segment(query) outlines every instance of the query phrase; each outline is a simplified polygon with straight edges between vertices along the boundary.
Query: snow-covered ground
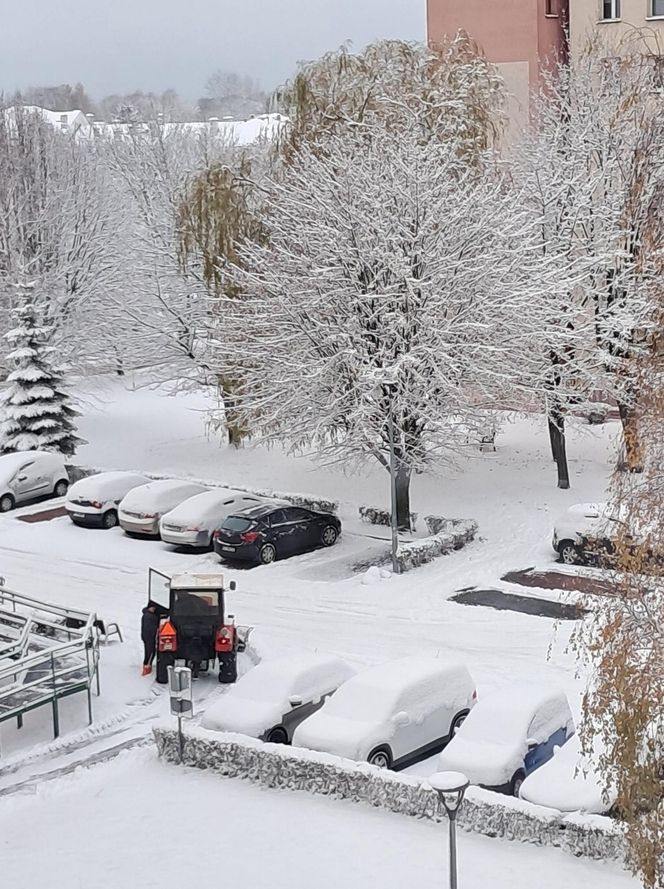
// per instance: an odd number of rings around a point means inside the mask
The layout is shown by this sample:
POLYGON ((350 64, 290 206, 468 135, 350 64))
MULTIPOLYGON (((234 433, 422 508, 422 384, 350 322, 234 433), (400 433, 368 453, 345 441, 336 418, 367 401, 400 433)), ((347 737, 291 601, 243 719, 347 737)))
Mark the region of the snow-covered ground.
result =
MULTIPOLYGON (((371 582, 352 565, 384 546, 388 531, 359 523, 357 505, 389 503, 388 474, 376 466, 355 477, 273 449, 222 447, 205 429, 208 403, 202 395, 165 395, 161 390, 131 389, 116 380, 82 385, 84 413, 79 430, 89 443, 80 449, 78 462, 102 468, 128 468, 282 491, 302 491, 338 499, 345 532, 338 546, 251 570, 223 569, 239 588, 227 600, 239 623, 255 625, 254 641, 260 653, 285 654, 306 650, 342 656, 358 667, 417 652, 441 652, 465 662, 477 682, 479 694, 522 679, 564 688, 575 711, 583 684, 567 646, 571 624, 555 625, 550 619, 461 605, 447 599, 466 586, 503 586, 498 578, 509 569, 552 566, 551 533, 553 518, 574 502, 603 499, 614 447, 615 424, 591 430, 580 424, 570 430, 571 491, 558 491, 542 418, 513 419, 497 434, 497 453, 477 453, 456 469, 414 478, 412 506, 417 513, 473 518, 479 522, 479 538, 468 547, 409 574, 371 582)), ((218 566, 216 556, 179 553, 163 543, 130 539, 121 532, 75 528, 66 517, 32 525, 17 520, 22 510, 0 517, 0 571, 10 588, 91 611, 121 624, 126 641, 104 647, 101 666, 102 697, 95 701, 95 730, 87 731, 84 699, 62 702, 63 737, 54 745, 50 739, 50 715, 44 710, 27 715, 22 731, 7 723, 0 728, 0 795, 18 783, 33 789, 49 772, 54 779, 35 798, 0 797, 3 876, 19 867, 19 857, 29 859, 14 886, 35 885, 29 869, 80 867, 80 877, 65 881, 68 888, 83 884, 83 861, 101 861, 96 886, 116 885, 121 872, 127 885, 157 885, 160 844, 152 844, 157 829, 162 839, 170 823, 162 815, 174 798, 185 830, 176 866, 221 867, 225 849, 236 877, 246 867, 250 885, 268 885, 267 873, 284 874, 290 885, 328 885, 310 877, 315 857, 330 863, 315 872, 354 886, 374 885, 373 873, 382 874, 383 885, 414 884, 413 868, 419 869, 423 887, 442 881, 443 847, 439 829, 321 801, 271 795, 206 776, 172 774, 138 750, 75 781, 60 776, 91 757, 103 759, 110 747, 132 746, 148 736, 151 725, 168 711, 164 690, 141 676, 140 613, 146 599, 147 570, 150 565, 167 573, 218 566), (143 881, 131 879, 131 861, 145 861, 143 843, 135 844, 139 824, 151 853, 143 881), (87 814, 76 822, 84 833, 80 841, 67 834, 68 818, 77 819, 76 809, 87 814), (252 847, 238 843, 251 812, 262 813, 251 825, 252 847), (230 804, 239 817, 230 829, 218 813, 230 804), (200 836, 203 856, 188 853, 193 836, 200 836), (207 814, 193 805, 198 795, 206 799, 207 814), (325 839, 316 847, 305 838, 313 832, 325 839), (350 867, 360 870, 352 884, 343 874, 350 867), (122 872, 110 850, 122 850, 122 872), (352 849, 359 843, 365 854, 357 861, 352 849), (133 819, 121 815, 122 798, 133 819), (22 835, 20 825, 30 820, 31 830, 22 835)), ((494 886, 544 885, 542 873, 574 885, 628 886, 629 879, 601 866, 565 860, 561 854, 465 836, 467 887, 477 887, 486 849, 494 886)), ((224 691, 211 676, 196 683, 196 707, 199 712, 224 691)), ((430 774, 431 762, 413 768, 413 772, 430 774)), ((172 851, 166 866, 171 880, 172 851)))
MULTIPOLYGON (((17 889, 46 885, 50 889, 115 889, 119 886, 140 887, 229 885, 266 889, 336 889, 340 886, 433 889, 447 885, 446 825, 408 819, 355 804, 283 791, 265 791, 247 783, 162 764, 151 750, 125 752, 111 763, 37 788, 32 796, 13 796, 0 800, 0 845, 3 885, 17 889)), ((559 851, 461 833, 459 837, 459 883, 467 889, 534 889, 597 887, 603 889, 636 889, 636 882, 614 865, 575 859, 559 851)))

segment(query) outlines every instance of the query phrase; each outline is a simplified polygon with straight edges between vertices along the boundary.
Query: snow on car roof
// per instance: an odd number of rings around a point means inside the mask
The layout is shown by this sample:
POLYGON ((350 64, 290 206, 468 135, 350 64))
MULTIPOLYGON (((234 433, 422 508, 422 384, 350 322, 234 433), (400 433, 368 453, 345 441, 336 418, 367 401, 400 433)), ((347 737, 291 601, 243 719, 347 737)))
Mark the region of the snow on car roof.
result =
POLYGON ((141 474, 127 471, 109 471, 85 477, 74 483, 69 490, 69 499, 73 496, 100 495, 113 492, 119 489, 129 489, 132 484, 137 487, 148 484, 150 480, 141 474))
POLYGON ((377 719, 387 718, 393 714, 393 710, 402 700, 413 717, 427 709, 427 702, 432 698, 439 698, 442 688, 454 698, 459 687, 466 693, 471 680, 467 669, 464 665, 431 656, 417 655, 380 664, 358 673, 327 702, 325 709, 326 713, 360 720, 368 718, 377 719))
MULTIPOLYGON (((157 507, 169 504, 174 496, 182 495, 182 500, 209 490, 200 484, 174 479, 167 479, 148 483, 131 490, 122 501, 121 508, 146 507, 157 507)), ((172 504, 169 508, 173 508, 176 504, 172 504)))
POLYGON ((41 459, 48 458, 49 462, 53 462, 53 464, 63 465, 64 459, 62 455, 50 452, 35 450, 21 451, 0 455, 0 477, 7 478, 31 460, 38 456, 41 459))
POLYGON ((562 690, 523 684, 517 684, 508 686, 480 699, 476 707, 472 710, 462 728, 464 736, 479 740, 524 738, 535 716, 541 713, 542 723, 548 723, 552 718, 555 722, 556 714, 569 714, 569 705, 565 694, 562 690))
POLYGON ((208 518, 213 519, 219 518, 220 514, 231 509, 236 510, 244 506, 259 505, 263 502, 261 498, 244 492, 227 489, 215 489, 195 495, 177 506, 167 514, 167 520, 183 522, 195 521, 208 518))
POLYGON ((315 694, 333 689, 348 679, 355 673, 350 666, 337 657, 315 653, 301 653, 299 654, 265 660, 249 671, 240 679, 232 691, 234 696, 246 697, 264 701, 268 700, 279 701, 293 692, 299 694, 306 698, 308 693, 315 694))

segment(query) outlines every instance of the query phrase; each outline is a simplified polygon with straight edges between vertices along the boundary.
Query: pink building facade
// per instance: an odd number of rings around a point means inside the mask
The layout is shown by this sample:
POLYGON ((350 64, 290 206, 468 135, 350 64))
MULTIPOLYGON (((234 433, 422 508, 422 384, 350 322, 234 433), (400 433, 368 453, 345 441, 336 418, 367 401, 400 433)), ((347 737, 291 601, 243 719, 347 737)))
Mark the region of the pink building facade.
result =
POLYGON ((462 0, 427 0, 427 34, 431 46, 462 29, 468 32, 482 48, 487 58, 498 66, 505 81, 510 97, 509 113, 512 126, 518 129, 528 122, 531 92, 538 86, 542 69, 548 60, 566 52, 566 31, 569 21, 569 0, 462 0))

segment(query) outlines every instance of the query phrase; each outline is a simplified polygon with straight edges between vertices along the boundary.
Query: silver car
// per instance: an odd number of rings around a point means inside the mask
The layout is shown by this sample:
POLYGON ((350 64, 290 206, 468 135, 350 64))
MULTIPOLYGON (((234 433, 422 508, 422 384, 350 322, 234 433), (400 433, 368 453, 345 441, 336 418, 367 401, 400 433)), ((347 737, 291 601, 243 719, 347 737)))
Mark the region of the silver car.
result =
POLYGON ((203 486, 195 483, 171 479, 153 482, 134 488, 122 499, 118 511, 119 524, 127 534, 151 537, 159 537, 159 524, 161 516, 189 498, 209 490, 203 486))
POLYGON ((209 548, 212 544, 213 533, 221 524, 228 515, 246 507, 260 505, 263 501, 255 495, 226 489, 218 489, 195 495, 162 516, 160 523, 160 534, 163 541, 173 545, 200 548, 209 548))
POLYGON ((10 453, 0 456, 0 512, 7 512, 19 503, 49 496, 63 497, 68 491, 69 479, 63 455, 54 453, 34 450, 10 453))

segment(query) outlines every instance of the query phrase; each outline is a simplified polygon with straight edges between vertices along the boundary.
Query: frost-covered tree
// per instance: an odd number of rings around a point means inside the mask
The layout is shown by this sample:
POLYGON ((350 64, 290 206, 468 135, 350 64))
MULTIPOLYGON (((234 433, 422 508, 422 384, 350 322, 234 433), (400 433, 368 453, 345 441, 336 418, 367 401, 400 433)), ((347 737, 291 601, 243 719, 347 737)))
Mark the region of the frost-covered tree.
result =
POLYGON ((64 391, 62 376, 54 365, 55 349, 51 344, 50 328, 43 326, 41 307, 35 303, 31 285, 17 287, 17 307, 12 314, 16 325, 4 335, 10 349, 7 360, 12 369, 7 378, 7 387, 0 397, 0 448, 3 453, 24 450, 49 450, 72 456, 82 440, 76 436, 75 419, 78 413, 72 406, 68 394, 64 391))
POLYGON ((21 305, 13 300, 21 283, 29 282, 40 309, 42 326, 48 328, 51 342, 68 361, 82 364, 90 346, 95 351, 96 325, 82 330, 81 311, 94 301, 99 304, 122 270, 117 258, 117 229, 111 224, 114 196, 94 147, 65 138, 38 115, 21 109, 0 112, 0 294, 8 303, 10 310, 21 305))
POLYGON ((652 315, 648 284, 656 274, 657 255, 645 237, 649 211, 664 179, 664 106, 657 99, 657 70, 637 40, 614 47, 595 37, 573 61, 560 64, 547 74, 537 109, 533 134, 518 158, 521 173, 525 170, 529 203, 542 218, 541 253, 557 254, 563 267, 573 261, 585 265, 584 284, 566 296, 559 308, 558 323, 576 330, 575 346, 564 353, 551 348, 551 370, 547 392, 554 453, 558 448, 560 486, 567 486, 564 455, 564 416, 571 406, 584 405, 592 388, 603 390, 617 401, 624 430, 627 466, 638 470, 641 460, 634 410, 639 395, 635 385, 644 336, 652 315), (571 398, 560 397, 566 380, 576 382, 568 388, 571 398))
POLYGON ((489 171, 482 177, 460 157, 455 143, 423 138, 415 131, 392 132, 388 127, 376 126, 368 139, 365 132, 343 132, 326 140, 324 151, 304 143, 265 197, 265 243, 246 242, 233 279, 243 293, 242 299, 222 298, 218 315, 217 358, 221 372, 241 381, 238 404, 251 428, 268 440, 285 442, 293 450, 314 448, 322 458, 349 466, 373 459, 389 467, 389 411, 393 412, 396 434, 398 520, 401 527, 408 526, 411 473, 455 455, 486 421, 481 408, 495 404, 520 377, 526 386, 536 371, 529 361, 541 322, 541 295, 568 286, 565 278, 552 279, 549 262, 537 253, 533 218, 501 177, 489 171))
POLYGON ((282 132, 278 146, 281 156, 288 160, 302 143, 324 143, 327 138, 350 129, 371 129, 377 122, 390 129, 396 139, 405 130, 415 130, 425 139, 453 140, 468 163, 477 163, 482 154, 501 135, 504 88, 496 69, 482 55, 477 46, 467 34, 461 33, 435 47, 401 41, 380 41, 353 55, 345 47, 302 65, 294 79, 276 92, 275 101, 290 119, 292 125, 282 132))

